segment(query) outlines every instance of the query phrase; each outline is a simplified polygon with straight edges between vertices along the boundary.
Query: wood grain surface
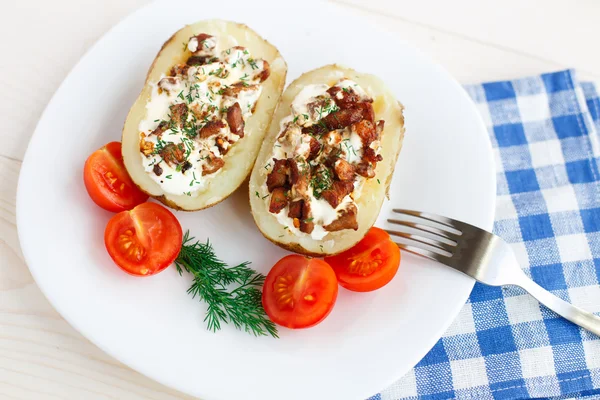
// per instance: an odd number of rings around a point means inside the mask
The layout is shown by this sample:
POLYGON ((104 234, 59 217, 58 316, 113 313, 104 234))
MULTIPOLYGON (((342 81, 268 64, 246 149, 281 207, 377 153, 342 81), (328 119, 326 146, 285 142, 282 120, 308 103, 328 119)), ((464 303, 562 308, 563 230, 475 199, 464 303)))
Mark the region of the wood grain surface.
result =
MULTIPOLYGON (((124 366, 104 353, 75 331, 50 305, 34 282, 20 252, 15 216, 16 190, 20 166, 30 137, 45 106, 59 85, 86 50, 109 29, 127 15, 145 4, 146 0, 106 0, 2 1, 0 5, 2 20, 0 27, 0 115, 2 123, 0 146, 0 399, 185 399, 189 397, 161 385, 124 366)), ((509 78, 567 68, 577 68, 580 77, 600 82, 600 54, 592 45, 600 15, 600 3, 593 0, 507 0, 500 2, 473 0, 434 1, 386 0, 337 0, 339 4, 379 24, 420 48, 448 70, 462 83, 468 83, 509 78)))

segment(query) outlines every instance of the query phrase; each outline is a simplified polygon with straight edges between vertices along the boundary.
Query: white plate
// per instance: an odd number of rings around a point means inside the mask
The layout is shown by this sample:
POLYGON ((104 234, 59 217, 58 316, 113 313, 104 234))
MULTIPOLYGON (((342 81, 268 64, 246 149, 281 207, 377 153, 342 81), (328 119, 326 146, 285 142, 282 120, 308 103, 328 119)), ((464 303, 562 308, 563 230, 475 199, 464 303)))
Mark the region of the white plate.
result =
MULTIPOLYGON (((191 278, 178 276, 174 268, 147 279, 129 277, 114 266, 104 248, 103 232, 110 215, 90 202, 83 185, 82 170, 86 156, 109 141, 119 140, 122 124, 142 85, 146 71, 162 43, 184 24, 215 17, 245 22, 278 47, 288 62, 291 80, 308 70, 334 61, 383 78, 406 107, 406 142, 397 165, 392 190, 392 201, 385 204, 379 220, 384 221, 392 205, 434 211, 491 229, 495 198, 495 179, 491 147, 483 124, 473 104, 458 84, 441 68, 400 39, 378 31, 363 20, 332 5, 303 0, 301 6, 279 0, 268 4, 232 0, 225 2, 156 2, 136 12, 107 33, 73 69, 49 104, 30 143, 21 172, 17 203, 17 219, 22 249, 33 276, 51 303, 75 328, 109 354, 142 373, 166 385, 205 399, 362 399, 386 387, 416 364, 442 335, 468 297, 474 281, 450 270, 403 253, 401 269, 393 282, 381 290, 363 295, 341 289, 335 309, 321 325, 308 330, 280 330, 281 339, 256 338, 228 327, 217 333, 207 332, 203 323, 205 306, 185 293, 191 278)), ((197 213, 176 213, 183 227, 202 240, 210 237, 219 255, 231 263, 251 260, 255 269, 265 273, 285 252, 262 238, 251 219, 245 187, 216 207, 197 213)))

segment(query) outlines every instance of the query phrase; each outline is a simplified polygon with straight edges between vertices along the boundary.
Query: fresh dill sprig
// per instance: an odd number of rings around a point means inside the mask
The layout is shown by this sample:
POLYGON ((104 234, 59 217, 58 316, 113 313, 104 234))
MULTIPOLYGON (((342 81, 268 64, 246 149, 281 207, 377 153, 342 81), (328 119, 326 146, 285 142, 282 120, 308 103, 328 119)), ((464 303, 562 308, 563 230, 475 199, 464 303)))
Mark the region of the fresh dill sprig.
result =
POLYGON ((221 329, 221 323, 232 323, 236 328, 257 336, 271 336, 278 337, 276 326, 267 316, 263 308, 261 290, 266 276, 258 273, 249 267, 250 262, 245 262, 230 268, 222 261, 218 259, 210 242, 202 243, 198 241, 194 242, 194 238, 189 236, 189 230, 184 236, 181 250, 175 262, 176 268, 180 275, 185 271, 193 275, 194 280, 188 292, 193 298, 197 297, 208 305, 207 313, 204 319, 209 330, 216 331, 221 329))

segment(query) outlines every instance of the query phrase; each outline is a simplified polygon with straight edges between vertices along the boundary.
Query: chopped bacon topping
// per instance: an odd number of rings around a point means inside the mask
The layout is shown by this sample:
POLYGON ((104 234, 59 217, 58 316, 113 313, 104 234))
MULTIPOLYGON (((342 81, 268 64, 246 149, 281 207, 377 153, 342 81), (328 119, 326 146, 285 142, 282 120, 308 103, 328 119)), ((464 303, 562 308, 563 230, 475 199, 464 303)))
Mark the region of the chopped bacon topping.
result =
POLYGON ((334 166, 334 170, 336 175, 339 180, 344 181, 353 181, 355 177, 355 167, 344 159, 339 158, 335 161, 334 166))
POLYGON ((288 181, 288 175, 290 171, 290 167, 287 159, 281 160, 274 160, 274 165, 272 170, 267 177, 267 186, 270 193, 276 188, 282 187, 286 185, 288 181))
POLYGON ((327 90, 327 91, 333 99, 338 107, 343 109, 351 106, 355 103, 359 102, 360 98, 358 94, 354 90, 350 88, 342 88, 338 86, 333 86, 327 90))
POLYGON ((269 208, 269 212, 277 214, 288 205, 288 198, 285 189, 282 187, 278 187, 273 190, 271 197, 269 208))
POLYGON ((324 229, 331 232, 346 229, 358 230, 357 213, 357 209, 355 205, 351 204, 346 210, 342 210, 338 218, 329 225, 324 226, 324 229))
POLYGON ((200 138, 207 138, 211 136, 216 135, 224 128, 226 127, 226 125, 223 121, 219 120, 215 120, 217 121, 212 121, 208 122, 205 126, 201 128, 199 134, 200 138))
POLYGON ((156 135, 160 137, 161 137, 163 132, 165 131, 169 128, 169 124, 165 121, 161 121, 157 127, 149 134, 152 135, 156 135))
POLYGON ((322 192, 322 196, 333 208, 337 208, 337 207, 341 202, 344 197, 351 193, 354 189, 354 183, 350 181, 334 181, 331 188, 327 189, 322 192))
POLYGON ((208 175, 216 172, 224 166, 224 159, 214 156, 212 152, 207 152, 206 159, 206 163, 202 167, 203 170, 202 175, 208 175))
POLYGON ((265 60, 263 60, 263 71, 260 72, 257 76, 260 80, 260 82, 264 82, 270 75, 270 64, 265 60))
POLYGON ((313 219, 311 216, 311 211, 310 202, 303 201, 302 216, 300 220, 300 224, 299 228, 301 232, 311 234, 314 229, 314 224, 313 219))
POLYGON ((183 128, 185 124, 187 118, 188 112, 188 106, 184 103, 181 103, 170 106, 171 118, 175 123, 175 124, 181 128, 183 128))
POLYGON ((372 142, 378 138, 377 132, 375 126, 369 121, 364 119, 356 123, 351 126, 352 131, 356 133, 361 139, 363 147, 368 147, 372 142))
POLYGON ((231 133, 235 134, 241 137, 245 136, 244 135, 244 128, 245 124, 242 115, 241 107, 237 101, 233 106, 229 107, 227 114, 227 122, 229 126, 231 133))
POLYGON ((161 149, 159 153, 163 160, 169 165, 179 165, 185 161, 185 146, 181 143, 177 144, 169 143, 161 149))

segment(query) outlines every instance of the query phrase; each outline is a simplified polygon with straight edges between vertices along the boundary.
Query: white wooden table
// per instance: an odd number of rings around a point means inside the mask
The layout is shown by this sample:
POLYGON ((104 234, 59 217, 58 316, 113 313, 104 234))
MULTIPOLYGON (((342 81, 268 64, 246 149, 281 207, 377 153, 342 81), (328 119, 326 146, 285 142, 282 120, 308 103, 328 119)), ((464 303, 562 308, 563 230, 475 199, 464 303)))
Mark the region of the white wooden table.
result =
MULTIPOLYGON (((34 283, 20 252, 15 221, 16 188, 19 171, 28 141, 47 102, 72 67, 90 46, 114 24, 147 2, 143 0, 95 0, 13 1, 1 0, 0 5, 2 20, 0 27, 0 161, 0 399, 184 399, 189 397, 157 384, 106 355, 69 326, 51 306, 34 283)), ((474 0, 435 1, 431 0, 338 0, 337 2, 360 13, 418 46, 451 72, 462 84, 509 78, 572 67, 579 71, 580 77, 600 82, 600 52, 594 50, 597 24, 600 19, 600 2, 593 0, 505 0, 501 2, 474 0)))

